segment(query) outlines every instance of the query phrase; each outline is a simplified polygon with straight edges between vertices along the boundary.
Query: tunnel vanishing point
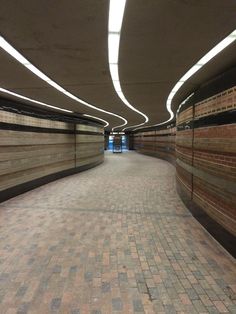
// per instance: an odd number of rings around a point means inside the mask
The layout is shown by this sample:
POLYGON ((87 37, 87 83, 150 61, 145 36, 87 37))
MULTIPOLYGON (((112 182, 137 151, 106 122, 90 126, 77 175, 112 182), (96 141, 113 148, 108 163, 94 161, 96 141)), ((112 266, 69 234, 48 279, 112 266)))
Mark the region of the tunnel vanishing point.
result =
POLYGON ((0 270, 0 314, 45 314, 49 313, 74 314, 236 313, 236 2, 232 0, 114 0, 2 1, 0 13, 0 270))

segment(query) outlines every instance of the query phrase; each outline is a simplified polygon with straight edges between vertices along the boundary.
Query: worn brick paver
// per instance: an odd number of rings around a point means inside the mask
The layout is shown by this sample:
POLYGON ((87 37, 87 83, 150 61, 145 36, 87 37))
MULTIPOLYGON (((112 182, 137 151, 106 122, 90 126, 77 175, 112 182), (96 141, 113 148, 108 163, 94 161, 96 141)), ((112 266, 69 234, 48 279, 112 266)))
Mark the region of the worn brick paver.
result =
POLYGON ((140 313, 236 313, 236 269, 235 260, 202 228, 185 207, 175 191, 175 167, 164 161, 130 152, 121 154, 107 154, 104 164, 85 172, 58 180, 12 199, 0 205, 0 313, 69 313, 73 314, 140 313))

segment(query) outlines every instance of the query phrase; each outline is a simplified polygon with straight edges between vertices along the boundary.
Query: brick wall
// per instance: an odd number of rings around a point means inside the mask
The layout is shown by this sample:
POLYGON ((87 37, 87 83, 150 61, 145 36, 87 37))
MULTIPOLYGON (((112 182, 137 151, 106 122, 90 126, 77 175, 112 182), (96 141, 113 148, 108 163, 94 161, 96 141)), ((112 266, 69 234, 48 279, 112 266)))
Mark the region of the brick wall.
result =
POLYGON ((175 164, 175 143, 176 127, 169 127, 163 129, 146 132, 143 132, 134 134, 134 149, 139 152, 148 155, 156 157, 165 159, 175 164))
POLYGON ((230 75, 226 74, 200 88, 187 102, 179 107, 179 112, 176 118, 176 127, 167 127, 151 131, 134 133, 134 147, 138 152, 160 158, 166 159, 176 165, 176 169, 177 189, 182 199, 194 215, 223 246, 236 257, 236 88, 232 83, 233 81, 235 86, 235 75, 236 69, 234 69, 230 75), (228 89, 224 84, 230 85, 228 89))
POLYGON ((236 104, 236 88, 232 87, 222 92, 198 102, 192 104, 188 107, 181 110, 177 117, 176 153, 177 157, 177 180, 180 189, 185 198, 193 202, 225 229, 236 237, 236 124, 232 118, 235 114, 236 104))

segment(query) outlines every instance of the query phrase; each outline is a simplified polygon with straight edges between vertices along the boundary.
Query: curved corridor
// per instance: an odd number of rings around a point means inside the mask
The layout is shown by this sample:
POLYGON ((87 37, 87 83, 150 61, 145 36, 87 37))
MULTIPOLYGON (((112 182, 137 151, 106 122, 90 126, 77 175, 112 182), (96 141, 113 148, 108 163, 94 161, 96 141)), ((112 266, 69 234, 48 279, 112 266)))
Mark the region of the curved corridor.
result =
POLYGON ((104 163, 93 169, 58 180, 26 193, 0 204, 0 313, 69 313, 73 314, 84 313, 98 314, 123 313, 236 313, 236 268, 235 261, 209 234, 196 220, 186 208, 176 192, 175 183, 175 168, 169 162, 131 152, 115 154, 107 152, 104 163))

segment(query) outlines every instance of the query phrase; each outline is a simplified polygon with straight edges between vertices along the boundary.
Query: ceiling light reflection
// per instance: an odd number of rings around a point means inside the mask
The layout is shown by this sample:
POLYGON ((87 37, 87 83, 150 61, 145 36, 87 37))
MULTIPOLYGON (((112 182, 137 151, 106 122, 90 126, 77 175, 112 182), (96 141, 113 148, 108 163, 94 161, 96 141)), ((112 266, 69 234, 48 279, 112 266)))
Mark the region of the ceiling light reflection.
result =
POLYGON ((21 99, 32 102, 33 103, 48 107, 54 109, 69 113, 73 113, 73 111, 65 109, 60 108, 55 106, 44 103, 28 97, 22 95, 11 91, 3 88, 0 88, 0 93, 3 93, 8 94, 21 99))
POLYGON ((98 117, 87 114, 83 114, 83 116, 95 119, 100 121, 104 123, 104 125, 105 123, 104 128, 108 126, 109 124, 106 120, 99 118, 98 117))

